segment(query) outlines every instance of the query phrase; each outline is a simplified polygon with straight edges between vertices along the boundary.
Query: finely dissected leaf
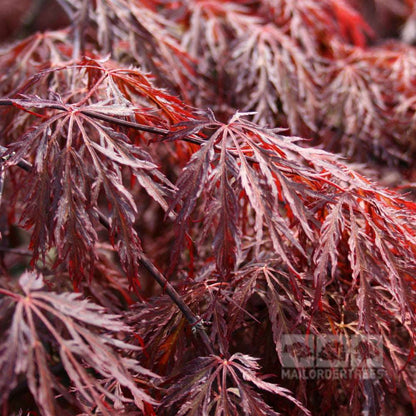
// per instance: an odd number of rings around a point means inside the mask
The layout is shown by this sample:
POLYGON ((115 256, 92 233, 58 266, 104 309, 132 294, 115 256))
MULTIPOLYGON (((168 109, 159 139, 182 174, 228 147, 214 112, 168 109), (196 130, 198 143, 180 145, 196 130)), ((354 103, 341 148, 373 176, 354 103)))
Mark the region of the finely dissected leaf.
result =
POLYGON ((134 350, 138 348, 119 341, 113 334, 131 331, 116 315, 106 314, 103 308, 86 300, 82 300, 79 294, 71 293, 63 293, 59 294, 42 290, 42 276, 27 272, 19 279, 26 296, 20 295, 1 289, 2 298, 2 314, 8 308, 14 308, 11 324, 0 347, 2 351, 0 362, 2 376, 0 383, 3 401, 16 385, 18 376, 23 373, 27 378, 30 391, 42 411, 46 414, 56 414, 60 406, 55 400, 55 393, 65 388, 57 381, 50 368, 52 360, 50 349, 56 349, 62 361, 63 367, 72 382, 74 387, 85 400, 98 406, 104 414, 110 414, 104 401, 127 403, 133 400, 137 407, 143 410, 145 402, 154 404, 156 402, 143 390, 138 388, 133 378, 137 374, 147 377, 156 377, 156 375, 143 368, 135 361, 118 355, 117 349, 134 350), (132 399, 119 395, 104 383, 113 378, 122 386, 130 391, 132 399), (88 367, 96 372, 96 377, 87 371, 88 367))
POLYGON ((327 271, 330 265, 331 277, 334 277, 337 264, 337 249, 339 241, 341 238, 344 227, 344 220, 340 211, 342 210, 344 199, 340 198, 336 205, 329 208, 333 209, 326 216, 325 220, 322 224, 321 231, 321 239, 320 244, 314 255, 314 261, 317 265, 314 271, 314 276, 315 284, 318 294, 322 289, 322 277, 327 275, 327 271))
POLYGON ((205 57, 199 61, 203 64, 210 62, 206 55, 210 56, 214 62, 221 62, 223 54, 227 52, 227 43, 230 33, 237 35, 241 35, 249 27, 259 19, 249 15, 249 9, 237 4, 212 1, 198 0, 187 10, 189 14, 188 19, 189 26, 181 42, 193 57, 205 57))
POLYGON ((328 225, 333 224, 328 228, 324 227, 322 237, 326 243, 315 256, 315 260, 318 264, 317 276, 323 273, 323 269, 328 263, 328 258, 325 253, 327 244, 332 244, 333 248, 331 261, 332 265, 332 276, 335 271, 334 266, 336 259, 334 255, 338 250, 336 240, 340 238, 342 229, 337 227, 335 220, 340 224, 344 224, 343 228, 347 230, 348 236, 349 259, 353 273, 354 283, 359 275, 361 279, 373 278, 379 284, 389 290, 402 310, 402 319, 414 319, 412 303, 406 296, 406 290, 398 290, 400 287, 404 289, 404 281, 402 275, 413 275, 415 266, 412 256, 416 241, 414 230, 407 227, 405 220, 407 213, 403 208, 400 201, 395 199, 393 195, 383 195, 382 191, 369 193, 361 192, 360 198, 348 196, 339 200, 338 205, 331 213, 328 219, 328 225))
POLYGON ((255 386, 260 390, 267 391, 282 396, 291 401, 305 414, 311 414, 301 403, 292 397, 290 391, 270 382, 263 381, 257 374, 259 367, 255 358, 237 353, 226 359, 217 356, 205 357, 200 357, 194 360, 187 365, 183 374, 178 376, 173 380, 174 384, 168 389, 168 394, 161 406, 174 406, 181 405, 177 415, 194 415, 198 414, 205 415, 211 414, 218 415, 226 414, 231 415, 237 415, 243 412, 247 415, 277 415, 280 414, 270 408, 255 389, 251 385, 255 386))
POLYGON ((307 51, 310 52, 319 48, 319 44, 329 42, 334 38, 338 40, 347 40, 359 46, 364 46, 366 42, 365 35, 371 35, 372 31, 370 27, 359 14, 347 1, 323 0, 302 0, 294 2, 287 0, 269 1, 271 0, 262 0, 265 7, 264 13, 272 13, 278 26, 283 26, 290 36, 294 39, 298 40, 307 51))
MULTIPOLYGON (((91 271, 95 256, 91 250, 97 240, 96 230, 98 198, 103 194, 110 205, 110 230, 112 238, 119 250, 121 260, 130 278, 137 276, 137 265, 140 252, 140 242, 133 225, 137 211, 135 202, 124 185, 121 176, 121 168, 128 168, 144 188, 163 208, 167 209, 166 195, 174 188, 152 161, 150 154, 140 147, 133 146, 127 136, 80 112, 58 102, 28 96, 25 100, 15 100, 14 104, 30 108, 60 108, 61 112, 26 133, 21 141, 16 142, 9 148, 14 152, 8 163, 12 164, 21 159, 30 157, 34 151, 33 183, 27 182, 31 188, 27 207, 23 214, 26 227, 34 226, 32 237, 32 245, 34 249, 34 259, 44 255, 51 246, 56 245, 59 262, 68 261, 71 274, 77 284, 84 272, 91 271), (91 253, 87 258, 82 253, 91 253), (39 207, 43 208, 39 217, 39 207), (38 220, 43 221, 43 225, 39 225, 38 220)), ((125 106, 118 106, 124 111, 123 115, 135 113, 125 106)), ((89 106, 83 106, 85 112, 91 111, 89 106)), ((92 106, 94 114, 98 114, 97 109, 92 106)))
MULTIPOLYGON (((144 346, 143 351, 143 359, 151 366, 165 372, 181 366, 184 362, 184 360, 194 356, 191 342, 192 340, 192 335, 188 329, 184 317, 168 296, 165 295, 152 298, 144 304, 138 303, 132 307, 132 309, 128 316, 128 322, 134 330, 134 334, 133 338, 140 337, 140 344, 144 346)), ((186 304, 198 315, 206 308, 207 300, 206 287, 197 283, 188 287, 183 291, 178 288, 179 293, 186 304)))
POLYGON ((130 321, 136 332, 144 344, 144 360, 156 368, 156 365, 162 373, 177 361, 186 348, 189 341, 185 331, 185 324, 184 319, 176 307, 174 307, 168 298, 151 300, 146 308, 138 308, 133 310, 130 321), (142 328, 143 321, 148 323, 142 328))
POLYGON ((67 31, 49 31, 42 33, 37 33, 25 39, 14 45, 0 55, 0 93, 2 96, 13 93, 16 89, 26 83, 28 78, 42 70, 68 62, 71 57, 71 52, 72 46, 66 42, 67 31))
MULTIPOLYGON (((209 205, 205 210, 210 213, 220 212, 218 220, 218 224, 213 242, 213 249, 216 254, 216 262, 218 269, 226 276, 231 272, 238 258, 238 254, 241 249, 240 233, 238 227, 238 222, 237 220, 240 216, 238 199, 231 183, 237 175, 238 169, 237 165, 234 160, 228 156, 225 142, 223 141, 221 145, 220 168, 217 173, 218 177, 210 179, 218 183, 220 195, 216 204, 209 205), (231 174, 227 173, 231 170, 231 174)), ((207 226, 215 222, 210 219, 209 213, 205 220, 207 226)))
POLYGON ((318 103, 318 89, 319 79, 322 75, 318 70, 319 63, 307 58, 293 40, 280 29, 271 24, 256 26, 246 34, 238 39, 234 48, 232 58, 227 66, 227 71, 235 83, 235 89, 238 94, 238 104, 243 106, 244 111, 255 111, 252 119, 260 124, 269 126, 282 125, 288 125, 294 134, 298 134, 307 126, 312 130, 316 129, 315 122, 318 103))
POLYGON ((283 351, 282 338, 283 335, 292 334, 295 330, 296 326, 303 322, 307 322, 311 319, 303 309, 303 298, 306 294, 302 292, 298 280, 289 274, 282 273, 279 269, 277 259, 270 258, 264 259, 264 263, 254 262, 248 264, 241 268, 236 276, 237 281, 236 285, 236 289, 233 296, 234 304, 230 311, 231 318, 228 327, 229 331, 235 330, 240 326, 243 319, 248 320, 253 320, 252 312, 250 304, 257 295, 267 307, 267 311, 270 321, 273 337, 274 347, 280 359, 283 351))
POLYGON ((165 19, 162 15, 154 10, 157 6, 154 2, 123 0, 101 0, 94 4, 77 1, 61 0, 71 19, 77 21, 79 27, 88 24, 95 28, 94 39, 98 44, 103 55, 111 54, 112 58, 126 59, 126 54, 130 61, 134 61, 144 69, 156 75, 158 84, 169 88, 173 91, 180 91, 185 98, 189 92, 189 81, 193 76, 193 62, 181 47, 178 34, 179 28, 173 21, 165 19), (82 20, 78 18, 82 15, 82 20))
POLYGON ((250 8, 241 3, 206 0, 198 0, 191 2, 181 2, 182 12, 177 16, 173 15, 172 19, 177 21, 183 29, 181 40, 181 45, 195 61, 199 76, 195 78, 197 89, 188 93, 194 105, 204 108, 208 106, 221 111, 227 111, 227 92, 225 87, 226 79, 224 68, 227 60, 231 58, 229 45, 234 40, 245 33, 262 19, 252 14, 250 8))
MULTIPOLYGON (((269 130, 264 130, 244 120, 237 114, 227 125, 213 121, 201 124, 201 129, 205 127, 215 130, 199 151, 194 154, 176 183, 178 193, 171 205, 172 209, 181 200, 177 220, 180 235, 184 235, 192 210, 198 209, 197 200, 204 188, 208 197, 213 200, 203 204, 201 208, 205 213, 203 232, 200 237, 205 238, 210 235, 214 224, 214 249, 218 249, 217 260, 218 271, 226 276, 237 259, 236 255, 241 250, 240 236, 247 220, 254 227, 257 251, 263 243, 263 233, 266 231, 276 251, 290 267, 294 266, 288 255, 289 251, 286 247, 286 241, 294 246, 300 253, 305 254, 287 219, 280 213, 280 205, 296 218, 295 227, 299 227, 309 238, 313 239, 313 233, 301 194, 313 192, 303 178, 310 175, 305 167, 299 166, 298 177, 294 177, 292 169, 296 169, 294 164, 290 161, 292 151, 302 152, 301 148, 291 144, 291 141, 275 134, 269 130), (250 208, 245 212, 240 212, 239 200, 242 194, 250 208), (232 213, 233 220, 229 219, 232 213)), ((176 133, 175 138, 181 137, 176 133)))
MULTIPOLYGON (((346 48, 338 52, 339 54, 337 62, 332 65, 327 77, 324 93, 324 104, 322 111, 324 123, 332 128, 336 128, 340 135, 345 136, 342 141, 334 142, 333 150, 338 151, 339 147, 334 147, 339 145, 343 146, 342 150, 348 155, 356 154, 362 150, 362 146, 367 146, 372 153, 379 157, 387 157, 384 153, 390 151, 389 127, 382 114, 386 111, 386 100, 383 90, 388 80, 383 71, 378 54, 369 52, 365 53, 359 50, 346 48), (375 76, 378 82, 372 81, 375 76)), ((399 151, 396 144, 396 150, 392 150, 393 155, 399 151)))

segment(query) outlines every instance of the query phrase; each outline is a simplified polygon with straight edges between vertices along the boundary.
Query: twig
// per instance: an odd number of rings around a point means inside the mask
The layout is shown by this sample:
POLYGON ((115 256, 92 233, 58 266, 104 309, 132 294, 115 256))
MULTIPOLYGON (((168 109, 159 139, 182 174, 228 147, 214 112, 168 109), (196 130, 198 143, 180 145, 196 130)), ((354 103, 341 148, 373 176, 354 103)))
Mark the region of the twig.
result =
MULTIPOLYGON (((171 132, 166 129, 145 125, 138 123, 133 122, 115 117, 103 114, 90 110, 80 109, 78 110, 74 108, 72 110, 76 110, 81 114, 85 115, 89 117, 116 124, 125 127, 130 128, 141 131, 162 135, 166 136, 171 132)), ((20 102, 23 104, 27 101, 23 100, 17 99, 10 99, 0 99, 0 106, 18 106, 20 102)), ((45 106, 42 108, 46 108, 58 110, 65 112, 71 111, 68 108, 61 104, 57 103, 50 103, 50 105, 45 106)), ((201 145, 205 141, 195 138, 197 137, 184 137, 183 140, 191 143, 201 145)))

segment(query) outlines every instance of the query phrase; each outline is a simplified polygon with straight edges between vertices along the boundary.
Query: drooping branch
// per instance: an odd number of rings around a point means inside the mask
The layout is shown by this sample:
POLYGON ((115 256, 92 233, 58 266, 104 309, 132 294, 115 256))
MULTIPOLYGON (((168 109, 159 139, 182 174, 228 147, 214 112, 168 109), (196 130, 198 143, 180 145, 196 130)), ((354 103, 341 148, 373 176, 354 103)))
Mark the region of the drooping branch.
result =
MULTIPOLYGON (((167 136, 171 131, 161 128, 142 124, 99 113, 91 110, 73 107, 72 106, 71 111, 75 111, 86 116, 111 123, 124 127, 131 128, 137 130, 160 135, 167 136)), ((0 99, 0 106, 15 106, 20 107, 28 102, 25 100, 4 98, 6 99, 0 99)), ((66 106, 58 103, 51 102, 45 105, 43 102, 42 108, 46 108, 58 110, 64 112, 70 111, 66 106)), ((183 137, 182 140, 199 145, 204 142, 194 137, 187 137, 183 137)))

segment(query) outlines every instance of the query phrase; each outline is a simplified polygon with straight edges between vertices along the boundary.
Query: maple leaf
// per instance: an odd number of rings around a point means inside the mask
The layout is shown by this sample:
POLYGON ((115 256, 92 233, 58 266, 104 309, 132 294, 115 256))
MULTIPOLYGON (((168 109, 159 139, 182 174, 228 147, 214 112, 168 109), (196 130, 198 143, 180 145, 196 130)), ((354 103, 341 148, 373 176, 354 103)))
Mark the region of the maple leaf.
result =
MULTIPOLYGON (((4 401, 17 383, 19 374, 24 374, 27 380, 29 389, 40 409, 46 414, 56 414, 60 407, 55 398, 55 392, 64 393, 64 397, 68 398, 65 388, 48 367, 55 360, 51 351, 55 350, 59 356, 65 371, 77 391, 86 402, 95 404, 103 414, 110 414, 104 401, 126 403, 133 401, 138 408, 143 410, 145 403, 156 404, 155 400, 137 386, 133 377, 156 377, 156 375, 143 368, 134 360, 122 356, 117 352, 120 348, 133 351, 138 348, 120 341, 115 334, 127 333, 131 330, 116 315, 106 314, 103 308, 84 299, 78 293, 59 293, 45 291, 42 276, 28 271, 21 276, 19 282, 24 294, 13 293, 1 288, 1 314, 10 316, 10 326, 3 334, 3 341, 0 347, 1 352, 0 365, 2 376, 0 381, 1 391, 1 400, 4 401), (127 398, 108 388, 105 381, 116 379, 119 384, 130 391, 132 399, 127 398), (94 376, 88 369, 94 370, 94 376)), ((78 407, 82 406, 72 399, 78 407)))
MULTIPOLYGON (((190 14, 187 17, 189 27, 187 28, 182 40, 182 43, 192 56, 198 57, 203 56, 202 64, 209 62, 208 55, 215 62, 220 62, 222 55, 227 49, 227 41, 230 35, 239 36, 259 18, 249 16, 249 10, 243 6, 235 4, 212 0, 198 0, 186 11, 190 14)), ((208 68, 200 68, 205 70, 208 68)))
POLYGON ((250 308, 250 303, 257 295, 267 308, 273 334, 273 340, 276 352, 281 360, 283 350, 282 341, 282 336, 286 334, 293 334, 297 326, 305 323, 313 328, 314 324, 304 307, 303 303, 309 295, 307 290, 300 286, 298 281, 292 274, 283 272, 278 268, 276 259, 270 256, 270 258, 264 258, 262 262, 253 261, 247 264, 236 273, 235 280, 235 289, 233 295, 233 301, 229 313, 231 317, 228 326, 229 333, 240 327, 242 319, 252 321, 254 311, 250 308))
MULTIPOLYGON (((405 290, 403 285, 407 285, 403 276, 410 276, 414 274, 415 265, 412 259, 416 241, 414 228, 408 226, 407 217, 412 215, 414 207, 412 203, 402 200, 393 194, 378 188, 362 178, 356 176, 357 183, 352 186, 351 191, 347 191, 341 196, 337 198, 338 202, 333 207, 330 202, 325 209, 329 209, 322 226, 320 239, 321 244, 313 257, 318 266, 314 274, 317 283, 325 273, 325 268, 332 262, 331 274, 334 278, 337 264, 337 257, 333 254, 339 252, 339 245, 348 239, 348 256, 352 270, 353 284, 357 283, 357 277, 360 276, 361 285, 365 284, 362 279, 373 279, 388 290, 395 299, 396 305, 400 305, 402 319, 415 319, 412 304, 406 293, 413 297, 413 291, 405 290), (403 262, 403 257, 409 261, 403 262), (402 242, 397 246, 398 241, 402 242)), ((368 315, 361 308, 363 299, 368 299, 369 286, 364 286, 359 307, 361 319, 368 315)))
POLYGON ((135 332, 132 342, 139 337, 139 343, 144 347, 142 359, 150 366, 158 369, 159 374, 163 374, 173 368, 189 354, 189 335, 186 331, 185 320, 180 312, 167 296, 164 296, 148 300, 144 309, 143 304, 136 304, 129 313, 128 320, 135 332))
POLYGON ((293 402, 305 414, 311 414, 299 401, 293 398, 290 391, 270 382, 266 382, 257 375, 259 368, 256 358, 239 353, 235 353, 228 359, 217 356, 199 357, 188 364, 184 369, 183 373, 169 381, 170 387, 161 406, 167 407, 174 406, 178 408, 178 415, 194 415, 198 414, 205 415, 211 414, 216 415, 226 414, 231 415, 237 415, 243 413, 247 415, 276 415, 280 414, 269 407, 258 391, 266 391, 283 397, 293 402))
POLYGON ((75 34, 75 44, 79 43, 79 49, 84 41, 79 32, 87 25, 94 29, 93 38, 98 44, 103 55, 111 54, 111 58, 138 65, 157 76, 156 82, 163 87, 168 87, 171 92, 180 92, 185 98, 189 92, 190 81, 194 76, 194 64, 180 45, 178 37, 179 28, 171 21, 166 19, 159 13, 155 12, 152 2, 124 0, 105 0, 86 5, 82 2, 76 1, 61 0, 70 18, 77 23, 77 30, 75 34))
MULTIPOLYGON (((192 345, 192 334, 198 325, 204 325, 205 320, 211 320, 210 301, 210 295, 205 284, 195 283, 184 286, 180 284, 176 286, 179 294, 184 303, 190 308, 198 319, 191 328, 187 327, 185 318, 167 295, 156 296, 143 303, 134 304, 127 316, 127 321, 134 330, 135 334, 132 338, 140 339, 139 344, 143 346, 143 359, 149 366, 157 368, 158 373, 167 374, 172 374, 185 363, 195 356, 195 351, 192 345)), ((215 334, 212 334, 212 340, 215 341, 215 334)))
POLYGON ((372 35, 373 31, 362 17, 347 1, 319 0, 302 0, 294 2, 286 0, 271 1, 269 0, 263 0, 262 3, 265 9, 262 13, 267 16, 271 12, 277 25, 284 28, 292 39, 298 40, 308 53, 312 53, 313 50, 318 50, 321 43, 330 43, 334 38, 340 40, 347 41, 351 41, 358 46, 365 46, 366 42, 365 35, 372 35))
POLYGON ((312 130, 316 130, 315 124, 319 93, 318 86, 320 74, 317 67, 319 63, 311 58, 307 58, 303 52, 290 37, 286 35, 284 31, 272 24, 254 26, 245 34, 239 37, 233 46, 232 57, 226 67, 230 79, 234 80, 237 96, 237 104, 243 107, 244 111, 254 111, 253 121, 266 126, 288 126, 293 134, 298 134, 307 127, 312 130))
POLYGON ((368 161, 373 156, 383 160, 391 161, 399 158, 406 159, 403 149, 395 139, 387 120, 389 96, 384 91, 389 80, 385 72, 379 53, 375 51, 364 51, 354 48, 339 48, 336 60, 331 66, 323 93, 324 105, 321 109, 322 119, 326 128, 331 130, 331 135, 322 128, 323 138, 327 137, 327 150, 340 151, 349 158, 368 161), (364 145, 368 149, 369 155, 361 151, 364 145))
POLYGON ((196 67, 198 75, 196 83, 198 90, 198 94, 191 94, 191 102, 202 109, 206 106, 228 112, 228 108, 226 96, 227 92, 225 88, 226 80, 224 69, 227 60, 231 58, 228 46, 230 42, 247 32, 254 25, 261 20, 258 16, 250 15, 250 9, 244 5, 231 2, 226 2, 214 0, 198 0, 190 2, 183 2, 183 10, 178 19, 173 15, 182 27, 181 40, 181 45, 196 62, 196 67))
MULTIPOLYGON (((197 201, 203 190, 211 201, 203 203, 202 210, 210 209, 210 214, 204 216, 202 232, 198 235, 202 243, 214 231, 213 243, 216 250, 218 272, 226 277, 236 260, 241 249, 240 238, 244 222, 249 221, 253 225, 256 241, 257 253, 263 243, 263 232, 266 231, 276 251, 290 267, 294 266, 287 253, 286 242, 293 245, 299 252, 304 254, 304 250, 291 229, 292 225, 279 213, 279 205, 283 204, 287 211, 296 215, 299 228, 310 238, 314 238, 307 213, 302 202, 301 189, 308 193, 306 184, 302 184, 302 179, 294 180, 291 169, 296 169, 290 160, 290 153, 298 148, 288 139, 276 135, 270 130, 266 130, 240 118, 240 114, 236 114, 227 125, 214 120, 202 121, 198 129, 215 129, 207 140, 202 142, 201 148, 193 155, 176 184, 178 191, 171 204, 171 210, 179 204, 178 214, 175 221, 178 227, 178 246, 183 241, 192 212, 197 208, 197 201), (243 212, 237 202, 242 192, 249 205, 247 212, 243 212), (235 219, 231 220, 230 215, 234 212, 235 219), (253 165, 253 161, 258 164, 258 168, 253 165), (216 146, 222 150, 216 152, 216 146), (218 207, 215 211, 210 207, 218 207)), ((300 167, 299 178, 308 176, 307 172, 300 167)), ((178 139, 182 133, 176 133, 170 139, 178 139)))
MULTIPOLYGON (((141 251, 139 238, 133 226, 137 210, 136 205, 131 195, 124 185, 121 174, 121 169, 129 169, 151 196, 167 209, 165 198, 171 184, 157 169, 157 167, 151 160, 151 156, 143 149, 132 145, 126 135, 97 121, 88 114, 101 114, 96 106, 84 106, 80 109, 57 102, 40 99, 36 97, 28 97, 24 100, 15 100, 14 103, 27 108, 59 107, 61 112, 52 116, 8 147, 13 156, 6 162, 11 165, 24 158, 34 158, 34 165, 31 171, 32 176, 27 183, 28 189, 28 202, 23 212, 24 226, 28 228, 34 226, 31 243, 34 250, 33 262, 53 245, 57 247, 58 261, 68 260, 70 272, 76 285, 84 270, 91 270, 94 259, 92 249, 97 239, 96 233, 98 200, 104 194, 110 207, 110 234, 118 249, 121 261, 127 271, 130 279, 137 276, 138 258, 141 251), (89 257, 80 255, 87 252, 91 253, 89 257), (43 208, 39 217, 39 207, 43 208), (38 220, 45 221, 41 226, 38 220)), ((117 114, 134 115, 133 111, 128 108, 119 107, 111 111, 117 114)))
POLYGON ((66 39, 67 31, 64 30, 60 31, 49 31, 42 33, 37 33, 19 42, 7 49, 2 51, 0 55, 0 93, 2 96, 14 94, 17 88, 23 85, 34 75, 49 68, 67 63, 71 58, 71 51, 72 47, 66 43, 66 39))

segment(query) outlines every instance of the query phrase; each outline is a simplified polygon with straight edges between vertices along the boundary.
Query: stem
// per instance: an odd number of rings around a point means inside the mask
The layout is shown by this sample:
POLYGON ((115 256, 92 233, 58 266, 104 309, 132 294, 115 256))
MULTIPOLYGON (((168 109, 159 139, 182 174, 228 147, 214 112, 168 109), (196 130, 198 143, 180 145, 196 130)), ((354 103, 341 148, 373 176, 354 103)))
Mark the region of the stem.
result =
POLYGON ((92 118, 95 118, 104 121, 117 124, 121 126, 143 131, 157 134, 166 135, 169 133, 169 130, 150 126, 124 120, 111 116, 103 114, 98 113, 90 110, 80 110, 80 114, 81 113, 92 118))
POLYGON ((183 314, 191 326, 193 332, 197 332, 199 335, 205 347, 209 353, 214 355, 214 351, 211 345, 211 342, 204 328, 201 318, 195 315, 185 302, 182 299, 178 293, 165 277, 154 265, 143 252, 140 257, 140 262, 144 267, 160 285, 172 300, 176 304, 183 314))
MULTIPOLYGON (((175 303, 191 326, 193 331, 197 331, 207 350, 210 354, 214 354, 210 340, 203 326, 201 319, 193 313, 189 307, 183 300, 176 290, 166 278, 156 267, 144 253, 140 253, 140 263, 150 274, 153 278, 158 283, 171 299, 175 303)), ((98 210, 96 211, 98 212, 100 223, 107 229, 111 228, 109 222, 105 215, 98 210)))
MULTIPOLYGON (((141 124, 125 120, 115 117, 95 112, 96 111, 81 109, 77 110, 73 107, 71 111, 77 111, 80 113, 89 117, 116 124, 125 127, 130 128, 141 131, 167 136, 170 132, 169 130, 165 129, 141 124)), ((27 103, 27 101, 18 99, 0 99, 0 106, 12 106, 14 105, 19 106, 20 102, 21 104, 27 103)), ((63 105, 58 103, 50 103, 50 105, 44 105, 43 108, 46 108, 58 110, 69 113, 71 110, 63 105)), ((195 144, 201 145, 204 141, 196 138, 197 137, 183 137, 182 140, 195 144)))

